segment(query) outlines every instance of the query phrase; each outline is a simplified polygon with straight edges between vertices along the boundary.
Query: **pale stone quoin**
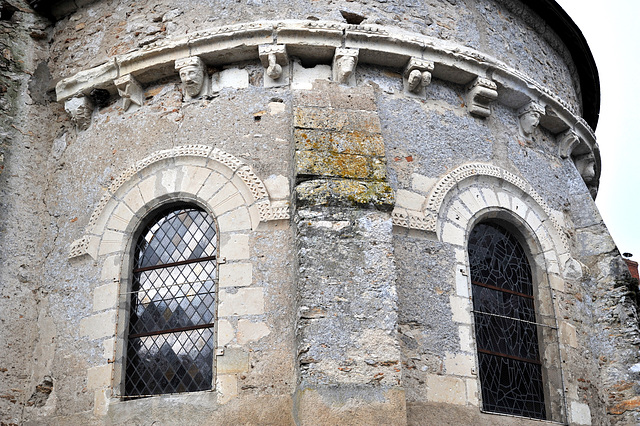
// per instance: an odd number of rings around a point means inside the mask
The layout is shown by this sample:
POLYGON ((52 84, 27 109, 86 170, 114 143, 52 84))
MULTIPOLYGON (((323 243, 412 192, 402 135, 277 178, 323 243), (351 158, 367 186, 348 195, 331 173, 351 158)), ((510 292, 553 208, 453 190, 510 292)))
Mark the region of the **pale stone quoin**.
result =
POLYGON ((612 142, 595 138, 601 101, 597 66, 581 31, 554 0, 377 1, 319 0, 275 0, 268 2, 135 1, 0 0, 1 97, 0 192, 0 320, 0 424, 74 424, 423 425, 617 425, 640 424, 640 365, 638 280, 632 279, 594 203, 601 175, 600 147, 612 142))

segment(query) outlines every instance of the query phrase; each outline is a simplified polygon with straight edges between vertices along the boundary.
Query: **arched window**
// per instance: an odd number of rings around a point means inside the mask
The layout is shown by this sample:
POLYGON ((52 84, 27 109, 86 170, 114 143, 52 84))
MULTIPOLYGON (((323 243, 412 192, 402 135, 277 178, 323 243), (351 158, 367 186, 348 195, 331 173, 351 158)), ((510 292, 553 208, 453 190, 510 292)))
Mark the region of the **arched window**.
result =
POLYGON ((495 223, 480 223, 473 228, 469 238, 468 249, 472 287, 474 319, 483 408, 486 411, 543 419, 547 417, 544 398, 544 389, 539 347, 532 273, 525 251, 514 235, 495 223))
POLYGON ((126 351, 125 395, 131 397, 212 389, 213 376, 214 325, 216 309, 217 239, 216 225, 212 217, 200 208, 182 206, 178 208, 165 209, 155 214, 139 236, 134 250, 133 269, 126 351))

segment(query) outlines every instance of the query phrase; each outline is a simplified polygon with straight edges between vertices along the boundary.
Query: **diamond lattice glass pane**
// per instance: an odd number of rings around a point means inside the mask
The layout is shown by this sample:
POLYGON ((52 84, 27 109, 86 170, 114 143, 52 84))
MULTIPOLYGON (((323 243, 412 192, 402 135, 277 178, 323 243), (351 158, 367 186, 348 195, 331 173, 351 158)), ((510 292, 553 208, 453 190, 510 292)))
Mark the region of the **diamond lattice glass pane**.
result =
POLYGON ((216 299, 215 288, 217 265, 215 257, 217 244, 215 223, 211 217, 199 208, 176 209, 161 216, 145 228, 137 243, 132 289, 125 389, 127 396, 137 396, 208 389, 211 387, 212 353, 212 338, 216 299))
POLYGON ((531 269, 524 250, 515 237, 503 228, 493 224, 484 223, 475 226, 470 235, 468 248, 472 286, 475 327, 479 364, 479 370, 484 410, 543 419, 546 415, 544 401, 541 364, 539 360, 538 333, 534 303, 531 269))

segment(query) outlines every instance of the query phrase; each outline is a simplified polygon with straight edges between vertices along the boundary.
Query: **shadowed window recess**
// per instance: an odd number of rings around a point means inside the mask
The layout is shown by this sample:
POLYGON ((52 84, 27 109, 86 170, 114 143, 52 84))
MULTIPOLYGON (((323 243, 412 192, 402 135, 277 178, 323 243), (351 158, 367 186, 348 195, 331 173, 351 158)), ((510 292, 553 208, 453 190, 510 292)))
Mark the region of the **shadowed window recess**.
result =
POLYGON ((129 397, 207 390, 212 388, 215 313, 216 309, 217 251, 217 238, 216 225, 212 217, 204 211, 195 207, 182 207, 159 212, 144 229, 137 242, 135 252, 126 356, 125 395, 129 397))
POLYGON ((524 249, 512 234, 500 226, 492 223, 480 223, 474 227, 470 234, 468 248, 471 276, 476 339, 483 409, 487 411, 541 419, 546 419, 543 380, 538 341, 538 330, 533 292, 532 272, 524 249))

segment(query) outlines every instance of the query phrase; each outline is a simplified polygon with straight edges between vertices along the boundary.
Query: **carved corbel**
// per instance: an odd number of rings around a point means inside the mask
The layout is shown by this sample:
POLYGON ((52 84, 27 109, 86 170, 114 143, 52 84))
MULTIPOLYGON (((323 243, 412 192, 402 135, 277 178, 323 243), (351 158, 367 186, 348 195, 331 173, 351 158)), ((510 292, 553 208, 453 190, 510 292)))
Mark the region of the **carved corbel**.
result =
POLYGON ((355 71, 358 60, 359 49, 343 48, 336 48, 335 54, 334 56, 332 69, 333 73, 333 80, 341 84, 355 85, 355 71))
POLYGON ((411 93, 418 94, 422 92, 431 82, 432 77, 431 72, 434 68, 434 62, 416 58, 411 58, 406 66, 404 74, 405 79, 404 84, 406 90, 411 93))
POLYGON ((143 89, 134 77, 129 74, 114 80, 114 83, 117 88, 119 96, 122 98, 122 107, 124 111, 127 111, 132 103, 139 107, 143 105, 144 95, 143 89))
POLYGON ((532 101, 527 104, 518 111, 519 121, 519 128, 521 136, 527 139, 531 139, 535 130, 539 124, 540 118, 545 112, 544 106, 532 101))
POLYGON ((490 107, 490 103, 497 99, 498 94, 496 83, 489 79, 481 77, 477 77, 468 87, 467 102, 468 109, 470 114, 477 117, 485 118, 489 116, 491 112, 490 107))
POLYGON ((65 101, 65 109, 71 116, 73 122, 79 130, 84 130, 88 129, 91 123, 91 120, 94 107, 88 96, 80 96, 71 98, 65 101))
POLYGON ((579 173, 587 186, 592 183, 593 183, 596 177, 596 172, 595 168, 596 162, 594 155, 591 153, 587 153, 574 158, 574 163, 579 173))
POLYGON ((570 129, 558 135, 557 139, 559 148, 558 147, 558 152, 561 158, 565 159, 570 157, 573 150, 580 142, 579 138, 576 132, 570 129))
POLYGON ((206 95, 208 94, 210 85, 209 76, 207 75, 203 61, 197 56, 187 57, 189 58, 180 59, 175 61, 175 69, 179 71, 181 80, 182 81, 186 99, 191 99, 206 95))
POLYGON ((289 75, 289 59, 285 45, 259 45, 259 57, 264 68, 266 68, 264 82, 265 87, 270 87, 288 84, 287 78, 280 78, 289 75))

